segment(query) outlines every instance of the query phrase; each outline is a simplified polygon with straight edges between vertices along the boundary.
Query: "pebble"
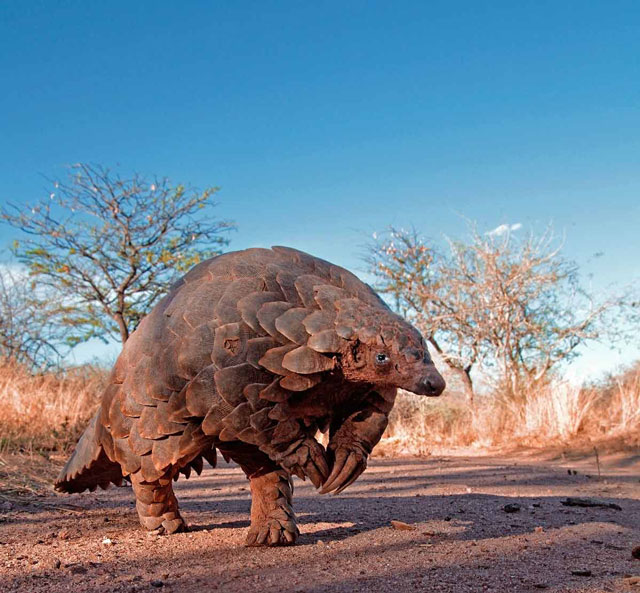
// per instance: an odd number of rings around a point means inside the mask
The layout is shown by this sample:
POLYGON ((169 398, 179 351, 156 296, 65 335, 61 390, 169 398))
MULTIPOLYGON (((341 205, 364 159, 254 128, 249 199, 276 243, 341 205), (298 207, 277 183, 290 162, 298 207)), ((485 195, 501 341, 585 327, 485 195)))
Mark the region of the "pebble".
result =
POLYGON ((592 576, 592 571, 587 569, 578 569, 576 570, 572 570, 571 573, 572 575, 577 576, 589 577, 592 576))
POLYGON ((633 547, 631 554, 633 558, 638 559, 640 560, 640 545, 633 547))
POLYGON ((159 588, 163 587, 164 586, 164 582, 162 580, 156 579, 157 580, 152 580, 150 583, 152 587, 159 588))
POLYGON ((506 504, 503 508, 503 511, 507 513, 512 513, 519 512, 521 509, 521 505, 517 503, 508 503, 510 504, 506 504))
POLYGON ((399 530, 415 530, 416 528, 415 526, 402 521, 392 520, 390 521, 391 525, 394 529, 399 530))

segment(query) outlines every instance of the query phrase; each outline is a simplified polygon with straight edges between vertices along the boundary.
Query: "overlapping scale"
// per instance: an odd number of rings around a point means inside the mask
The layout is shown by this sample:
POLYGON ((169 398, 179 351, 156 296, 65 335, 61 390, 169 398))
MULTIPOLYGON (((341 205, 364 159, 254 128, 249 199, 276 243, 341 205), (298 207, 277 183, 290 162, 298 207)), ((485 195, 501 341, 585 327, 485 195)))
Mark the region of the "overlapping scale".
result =
POLYGON ((242 364, 218 370, 214 374, 216 390, 221 397, 231 406, 234 407, 245 402, 243 391, 245 386, 251 383, 262 383, 267 382, 271 379, 270 375, 266 371, 258 369, 247 363, 242 364))
POLYGON ((258 311, 262 305, 268 302, 282 301, 282 292, 263 292, 261 291, 252 293, 240 299, 237 304, 238 309, 242 318, 247 325, 260 335, 265 333, 258 320, 257 315, 258 311))
POLYGON ((286 370, 305 375, 319 373, 331 370, 335 367, 335 360, 316 351, 306 346, 301 346, 286 353, 282 360, 282 365, 286 370))
POLYGON ((258 338, 253 338, 247 341, 246 362, 257 368, 262 368, 259 361, 269 350, 278 347, 280 344, 270 337, 262 337, 258 338))
POLYGON ((311 335, 327 330, 335 328, 336 315, 334 311, 317 310, 304 319, 302 322, 307 332, 311 335))
POLYGON ((324 353, 335 353, 339 352, 342 346, 343 337, 342 339, 334 329, 328 329, 319 332, 310 337, 307 343, 307 346, 317 352, 324 353))
POLYGON ((306 308, 313 309, 318 306, 315 299, 315 288, 324 285, 328 282, 324 279, 314 275, 309 275, 305 274, 298 277, 295 281, 295 287, 303 303, 306 308))
POLYGON ((289 373, 283 365, 283 360, 287 353, 294 349, 298 348, 297 344, 292 344, 290 343, 285 345, 270 349, 259 359, 259 365, 273 374, 284 376, 289 373))
POLYGON ((262 328, 271 336, 281 343, 286 344, 289 340, 277 330, 275 324, 276 319, 281 316, 284 312, 293 307, 293 305, 287 302, 281 301, 269 302, 262 305, 258 311, 257 318, 262 328))
POLYGON ((260 278, 241 278, 230 283, 215 307, 215 317, 222 323, 229 323, 242 321, 241 313, 237 305, 239 300, 252 293, 263 290, 265 287, 264 280, 260 278))
POLYGON ((211 363, 211 355, 214 345, 214 330, 213 323, 203 323, 196 327, 188 336, 184 336, 179 342, 177 356, 177 364, 182 376, 191 379, 197 375, 203 368, 211 363))
POLYGON ((292 391, 299 392, 308 390, 317 385, 322 381, 322 373, 310 374, 305 375, 297 374, 290 374, 284 377, 280 381, 280 386, 287 390, 292 391))
POLYGON ((289 340, 300 345, 305 344, 309 336, 302 322, 311 312, 308 308, 295 307, 287 310, 281 315, 275 319, 275 329, 289 340))
POLYGON ((191 417, 199 417, 204 418, 211 407, 220 400, 215 388, 214 376, 217 369, 215 365, 211 364, 203 369, 188 385, 185 390, 185 403, 191 417))

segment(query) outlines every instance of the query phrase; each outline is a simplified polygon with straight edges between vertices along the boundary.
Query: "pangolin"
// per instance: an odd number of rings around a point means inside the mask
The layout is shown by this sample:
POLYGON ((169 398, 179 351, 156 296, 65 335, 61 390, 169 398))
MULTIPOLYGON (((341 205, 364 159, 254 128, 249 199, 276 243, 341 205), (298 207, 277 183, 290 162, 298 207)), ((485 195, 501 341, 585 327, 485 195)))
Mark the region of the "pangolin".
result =
POLYGON ((99 408, 55 483, 56 490, 71 493, 131 481, 141 524, 147 529, 167 534, 187 529, 171 485, 180 473, 201 472, 204 458, 215 468, 217 451, 240 466, 250 481, 252 500, 248 545, 287 545, 295 542, 299 534, 292 506, 292 475, 307 478, 323 493, 344 491, 365 470, 367 459, 385 429, 398 387, 422 395, 438 396, 445 386, 418 331, 391 310, 373 290, 345 269, 286 246, 227 253, 200 263, 176 283, 133 332, 113 368, 99 408), (329 430, 327 450, 314 437, 329 430))

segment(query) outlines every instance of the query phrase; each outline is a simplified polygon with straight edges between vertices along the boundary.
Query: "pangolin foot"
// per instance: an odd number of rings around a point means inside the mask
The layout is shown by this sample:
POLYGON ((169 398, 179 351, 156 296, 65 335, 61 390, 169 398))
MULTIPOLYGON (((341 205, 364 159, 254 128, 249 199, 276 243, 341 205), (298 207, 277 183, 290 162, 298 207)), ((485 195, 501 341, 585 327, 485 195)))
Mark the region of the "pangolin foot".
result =
POLYGON ((183 518, 179 514, 173 513, 168 513, 164 516, 158 517, 141 517, 140 519, 142 526, 151 533, 159 535, 168 535, 181 532, 185 532, 189 530, 187 525, 183 518))
POLYGON ((246 539, 246 546, 284 546, 293 545, 296 541, 299 535, 299 530, 295 522, 290 518, 283 520, 275 518, 267 518, 259 524, 252 524, 246 539))

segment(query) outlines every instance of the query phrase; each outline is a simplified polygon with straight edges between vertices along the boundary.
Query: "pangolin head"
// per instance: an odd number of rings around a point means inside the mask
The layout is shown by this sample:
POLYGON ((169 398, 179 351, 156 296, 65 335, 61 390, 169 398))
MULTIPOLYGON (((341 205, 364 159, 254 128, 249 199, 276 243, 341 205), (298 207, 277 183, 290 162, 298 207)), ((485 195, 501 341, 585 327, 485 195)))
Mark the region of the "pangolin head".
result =
POLYGON ((336 333, 343 339, 340 355, 340 364, 342 372, 348 381, 363 382, 382 387, 397 387, 419 395, 438 396, 444 391, 446 384, 432 361, 424 340, 419 332, 402 318, 388 310, 370 306, 357 299, 348 299, 337 303, 336 333))

